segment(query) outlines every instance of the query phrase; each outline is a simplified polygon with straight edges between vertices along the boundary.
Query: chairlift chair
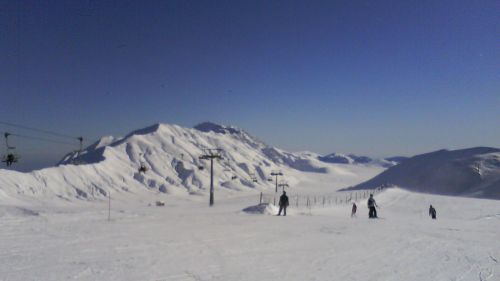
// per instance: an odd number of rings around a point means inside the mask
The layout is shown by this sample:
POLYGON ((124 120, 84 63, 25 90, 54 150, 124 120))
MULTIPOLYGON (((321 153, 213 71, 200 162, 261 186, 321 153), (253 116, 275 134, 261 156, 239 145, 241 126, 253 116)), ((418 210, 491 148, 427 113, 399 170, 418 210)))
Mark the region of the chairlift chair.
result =
POLYGON ((11 166, 13 163, 17 163, 19 161, 20 157, 16 154, 14 152, 16 148, 17 147, 10 146, 9 143, 8 138, 11 134, 7 132, 4 134, 6 146, 6 152, 4 156, 3 157, 2 162, 5 162, 7 166, 11 166))
POLYGON ((4 155, 2 161, 2 162, 6 163, 7 166, 11 166, 13 163, 17 163, 19 161, 20 157, 18 155, 11 153, 7 153, 9 154, 4 155))
POLYGON ((147 171, 147 167, 143 164, 142 163, 138 170, 140 174, 141 173, 146 173, 147 171))
POLYGON ((139 153, 139 157, 142 158, 138 161, 140 161, 140 167, 138 168, 138 172, 141 173, 146 173, 148 169, 145 164, 144 161, 144 155, 143 153, 139 153))

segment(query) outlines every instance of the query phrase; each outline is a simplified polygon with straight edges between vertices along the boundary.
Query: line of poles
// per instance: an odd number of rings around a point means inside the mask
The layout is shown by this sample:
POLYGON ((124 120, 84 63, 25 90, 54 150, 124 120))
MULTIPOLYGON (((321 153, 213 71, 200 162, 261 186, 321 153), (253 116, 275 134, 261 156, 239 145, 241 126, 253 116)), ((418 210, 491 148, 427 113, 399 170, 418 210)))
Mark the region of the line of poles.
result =
MULTIPOLYGON (((368 198, 370 194, 376 194, 383 190, 381 188, 377 188, 372 190, 365 190, 353 191, 346 194, 320 195, 298 195, 290 196, 290 206, 293 206, 297 208, 302 207, 310 208, 313 206, 320 206, 324 207, 328 205, 342 205, 347 204, 368 198)), ((259 196, 259 204, 266 203, 271 204, 276 196, 269 194, 264 194, 261 192, 259 196)), ((276 205, 274 200, 274 205, 276 205)))

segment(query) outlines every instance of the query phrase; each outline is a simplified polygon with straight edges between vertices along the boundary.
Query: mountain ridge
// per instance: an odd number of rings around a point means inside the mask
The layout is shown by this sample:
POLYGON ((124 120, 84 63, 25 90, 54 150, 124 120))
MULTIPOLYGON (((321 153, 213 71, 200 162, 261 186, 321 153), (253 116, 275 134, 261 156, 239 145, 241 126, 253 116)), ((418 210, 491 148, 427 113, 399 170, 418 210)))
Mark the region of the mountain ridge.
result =
MULTIPOLYGON (((284 170, 286 174, 295 171, 304 172, 325 173, 329 170, 323 163, 314 158, 285 151, 268 145, 240 129, 210 123, 198 128, 187 128, 176 125, 159 123, 136 130, 121 138, 105 137, 81 151, 68 155, 62 159, 58 166, 26 173, 17 173, 6 170, 0 170, 0 193, 8 194, 51 195, 70 200, 74 198, 86 200, 104 196, 110 192, 135 192, 146 189, 158 192, 175 194, 179 193, 193 194, 206 192, 209 185, 209 163, 198 158, 204 153, 205 148, 221 148, 223 160, 214 163, 216 173, 217 185, 228 189, 255 188, 265 189, 272 187, 267 178, 273 170, 284 170), (140 167, 144 167, 145 172, 141 172, 140 167)), ((294 178, 289 176, 288 181, 294 182, 294 178)))
POLYGON ((369 189, 381 186, 396 186, 413 191, 445 195, 465 196, 500 199, 500 149, 489 147, 474 147, 465 149, 451 150, 444 149, 418 155, 412 157, 405 160, 400 164, 390 168, 371 179, 367 181, 345 190, 350 190, 369 189))

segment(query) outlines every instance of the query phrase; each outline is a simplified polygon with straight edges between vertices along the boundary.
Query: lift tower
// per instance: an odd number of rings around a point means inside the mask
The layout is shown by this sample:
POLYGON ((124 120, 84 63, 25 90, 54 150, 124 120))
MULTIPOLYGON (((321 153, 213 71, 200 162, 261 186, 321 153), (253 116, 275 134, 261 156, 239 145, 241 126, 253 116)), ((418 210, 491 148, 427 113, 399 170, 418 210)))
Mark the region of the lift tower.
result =
POLYGON ((283 176, 283 173, 280 171, 272 171, 271 174, 271 176, 275 176, 275 181, 276 185, 275 188, 274 205, 276 205, 276 195, 278 191, 278 178, 279 176, 283 176))
POLYGON ((216 159, 223 159, 221 155, 221 153, 222 149, 217 148, 211 149, 206 148, 208 149, 203 149, 203 155, 198 158, 201 160, 210 160, 211 165, 210 176, 210 192, 209 207, 213 206, 214 202, 214 194, 213 177, 214 179, 213 170, 213 160, 216 159))

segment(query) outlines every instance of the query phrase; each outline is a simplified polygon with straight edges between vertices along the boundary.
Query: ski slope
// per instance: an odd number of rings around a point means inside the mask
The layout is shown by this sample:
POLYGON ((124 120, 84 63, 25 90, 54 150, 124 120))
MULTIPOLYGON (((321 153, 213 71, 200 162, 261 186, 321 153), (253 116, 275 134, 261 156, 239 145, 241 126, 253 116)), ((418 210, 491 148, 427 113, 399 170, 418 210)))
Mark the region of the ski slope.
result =
MULTIPOLYGON (((231 194, 219 188, 216 192, 216 205, 209 209, 207 196, 164 197, 166 207, 147 206, 159 198, 146 193, 132 200, 128 197, 118 197, 112 200, 111 220, 107 221, 108 211, 106 202, 97 201, 70 203, 33 204, 23 207, 2 205, 0 209, 0 280, 213 280, 434 280, 500 280, 500 244, 498 240, 500 229, 500 205, 498 201, 419 194, 397 189, 390 189, 376 195, 380 219, 368 220, 365 199, 358 203, 358 217, 350 219, 350 204, 309 208, 289 208, 287 217, 243 212, 246 207, 257 205, 258 192, 240 192, 231 194), (427 216, 429 203, 437 207, 438 219, 434 221, 427 216)), ((288 191, 290 196, 313 189, 318 195, 322 186, 326 192, 332 191, 326 183, 318 182, 316 188, 305 184, 313 184, 311 179, 288 191)), ((269 207, 272 212, 277 209, 269 207)))

